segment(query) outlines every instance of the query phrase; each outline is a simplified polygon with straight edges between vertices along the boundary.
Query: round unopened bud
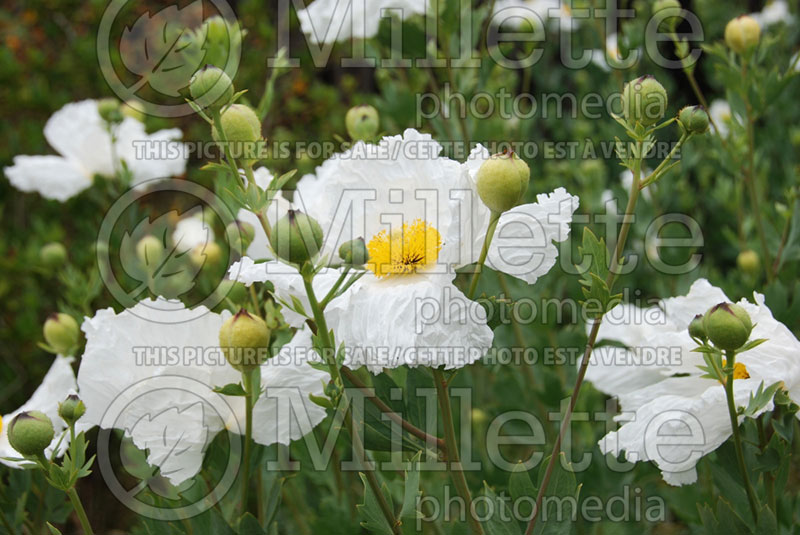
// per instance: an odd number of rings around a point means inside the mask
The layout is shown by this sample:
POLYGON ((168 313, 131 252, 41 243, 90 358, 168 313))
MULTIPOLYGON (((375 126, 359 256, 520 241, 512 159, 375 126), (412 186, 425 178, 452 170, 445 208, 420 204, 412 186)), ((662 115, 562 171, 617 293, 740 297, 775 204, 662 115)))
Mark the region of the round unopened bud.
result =
POLYGON ((274 225, 269 241, 278 257, 288 262, 296 264, 302 264, 309 260, 320 251, 323 239, 323 232, 318 222, 311 217, 299 211, 289 210, 287 214, 274 225))
POLYGON ((100 117, 105 121, 109 123, 120 123, 124 119, 119 101, 113 98, 104 98, 97 101, 97 107, 100 117))
POLYGON ((680 2, 677 0, 658 0, 653 3, 653 14, 664 18, 659 25, 659 29, 671 31, 674 31, 678 24, 680 23, 682 10, 680 2))
POLYGON ((158 266, 164 255, 164 246, 161 240, 152 235, 147 235, 140 239, 136 246, 136 251, 137 257, 142 264, 146 266, 158 266))
POLYGON ((195 266, 200 267, 207 263, 212 266, 218 264, 222 258, 222 249, 217 243, 213 241, 208 242, 194 247, 191 251, 189 256, 190 260, 195 266))
POLYGON ((217 109, 229 103, 233 97, 234 91, 233 83, 228 75, 222 70, 216 67, 208 66, 194 74, 190 82, 189 89, 192 98, 199 107, 206 108, 217 109))
POLYGON ((46 244, 41 248, 39 253, 40 259, 43 265, 49 268, 57 268, 62 266, 66 263, 67 257, 67 251, 63 244, 56 242, 53 242, 46 244))
POLYGON ((724 38, 727 45, 730 49, 739 54, 747 52, 753 48, 759 43, 761 30, 759 24, 753 17, 747 15, 743 15, 730 20, 726 26, 724 33, 724 38))
POLYGON ((378 112, 373 106, 367 105, 360 105, 349 109, 346 114, 345 121, 347 131, 352 140, 357 141, 373 141, 379 132, 379 116, 378 112))
POLYGON ((740 252, 736 260, 738 268, 747 275, 754 276, 760 272, 761 265, 759 255, 754 251, 749 249, 740 252))
POLYGON ((264 320, 250 314, 242 308, 239 312, 224 322, 219 333, 220 346, 226 358, 231 366, 242 372, 252 371, 262 364, 269 356, 270 331, 264 320))
POLYGON ((478 194, 486 206, 490 208, 493 212, 500 213, 507 211, 517 205, 526 191, 530 177, 530 170, 527 164, 513 152, 504 152, 492 156, 482 164, 478 171, 476 178, 478 194))
POLYGON ((735 350, 743 346, 749 339, 753 326, 750 316, 741 306, 729 303, 720 303, 707 311, 703 321, 704 327, 709 340, 722 350, 735 350))
POLYGON ((70 394, 64 401, 59 404, 59 409, 58 414, 68 425, 72 425, 84 415, 86 411, 86 407, 80 398, 75 394, 70 394))
POLYGON ((338 254, 346 264, 357 266, 362 266, 367 262, 369 255, 364 238, 361 237, 342 244, 339 249, 338 254))
POLYGON ((131 99, 124 102, 121 106, 121 112, 123 116, 132 118, 140 122, 144 122, 146 118, 145 107, 142 103, 136 100, 131 99))
POLYGON ((79 329, 76 320, 68 314, 64 313, 51 314, 44 323, 43 330, 44 338, 47 344, 58 354, 67 355, 76 348, 78 341, 79 329))
POLYGON ((244 284, 226 279, 221 281, 218 287, 218 291, 236 304, 241 303, 247 298, 248 290, 244 284))
POLYGON ((678 119, 687 132, 695 134, 703 134, 707 132, 709 128, 709 116, 702 106, 697 105, 695 106, 689 106, 685 107, 679 112, 678 119))
POLYGON ((253 225, 239 220, 232 222, 226 227, 226 234, 228 242, 233 249, 240 253, 245 252, 255 237, 255 229, 253 225))
POLYGON ((666 112, 668 101, 667 93, 663 86, 651 75, 646 75, 628 82, 624 87, 622 97, 623 114, 627 122, 631 125, 639 123, 645 127, 654 125, 664 117, 666 112))
POLYGON ((694 339, 704 342, 707 340, 707 336, 704 325, 704 316, 701 314, 697 314, 690 323, 688 327, 689 335, 694 339))
MULTIPOLYGON (((261 140, 261 122, 255 112, 247 106, 242 104, 232 104, 223 111, 220 118, 222 128, 225 135, 225 139, 229 142, 239 143, 246 142, 255 142, 261 140)), ((223 141, 216 124, 212 128, 212 137, 217 141, 223 141)))
POLYGON ((29 411, 18 414, 9 425, 8 432, 8 439, 10 444, 16 451, 25 456, 33 456, 42 454, 52 441, 54 437, 54 428, 52 422, 48 416, 39 411, 29 411))

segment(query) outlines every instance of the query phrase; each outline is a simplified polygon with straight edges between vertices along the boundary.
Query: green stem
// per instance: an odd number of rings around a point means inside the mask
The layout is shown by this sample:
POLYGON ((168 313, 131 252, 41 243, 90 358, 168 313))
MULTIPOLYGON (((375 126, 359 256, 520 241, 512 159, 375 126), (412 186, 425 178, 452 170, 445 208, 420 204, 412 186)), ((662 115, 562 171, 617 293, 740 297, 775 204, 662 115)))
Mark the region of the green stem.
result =
MULTIPOLYGON (((767 471, 764 474, 764 479, 768 503, 773 513, 777 516, 777 505, 775 491, 775 480, 774 476, 771 472, 767 471)), ((763 454, 768 446, 769 441, 766 435, 763 422, 765 415, 761 414, 756 420, 759 437, 760 448, 762 453, 763 454)))
MULTIPOLYGON (((357 428, 352 424, 350 414, 352 412, 348 409, 344 416, 345 425, 348 430, 356 457, 363 468, 363 472, 384 517, 395 535, 401 535, 398 522, 390 505, 386 500, 377 477, 373 470, 367 469, 367 454, 357 428)), ((317 328, 317 332, 324 350, 321 356, 327 365, 332 379, 335 385, 339 386, 343 385, 342 377, 334 356, 335 346, 331 339, 323 308, 317 299, 313 286, 313 274, 302 274, 305 289, 317 328)), ((347 400, 347 393, 342 389, 342 402, 339 406, 349 407, 347 400)))
POLYGON ((726 363, 725 365, 726 377, 724 385, 731 424, 737 460, 745 488, 748 500, 755 524, 758 525, 758 502, 747 471, 743 453, 743 449, 734 397, 734 380, 733 373, 735 362, 735 351, 726 351, 726 363))
MULTIPOLYGON (((530 521, 524 535, 532 535, 540 512, 545 492, 549 484, 556 461, 559 456, 561 445, 568 429, 572 414, 576 405, 579 393, 587 372, 591 354, 596 343, 603 316, 599 316, 593 323, 567 410, 566 411, 543 478, 542 483, 537 494, 536 503, 533 516, 530 521)), ((617 278, 617 272, 620 266, 619 261, 624 251, 625 244, 632 224, 640 189, 642 157, 642 141, 637 139, 632 183, 623 221, 618 238, 615 245, 606 282, 611 291, 617 278)))
POLYGON ((246 419, 244 451, 242 473, 242 499, 241 504, 243 512, 248 512, 248 507, 249 491, 250 483, 249 479, 252 435, 253 413, 253 374, 258 372, 258 370, 242 371, 243 388, 245 392, 245 417, 246 419))
POLYGON ((490 245, 494 235, 499 219, 502 214, 497 212, 492 212, 486 235, 483 244, 482 248, 471 282, 467 295, 469 299, 473 299, 478 283, 479 279, 483 269, 490 245))
POLYGON ((443 423, 445 445, 448 456, 447 469, 459 495, 465 503, 467 514, 467 519, 470 524, 473 533, 482 535, 484 531, 480 523, 472 513, 472 500, 470 491, 464 474, 454 428, 448 385, 446 378, 441 370, 433 367, 432 371, 443 423))
POLYGON ((74 487, 68 490, 67 494, 71 502, 82 527, 84 535, 93 535, 93 531, 81 501, 74 487))
POLYGON ((651 174, 642 179, 639 185, 639 191, 654 183, 661 178, 661 174, 665 167, 669 164, 673 157, 680 149, 694 134, 683 134, 679 140, 667 156, 656 168, 651 174))

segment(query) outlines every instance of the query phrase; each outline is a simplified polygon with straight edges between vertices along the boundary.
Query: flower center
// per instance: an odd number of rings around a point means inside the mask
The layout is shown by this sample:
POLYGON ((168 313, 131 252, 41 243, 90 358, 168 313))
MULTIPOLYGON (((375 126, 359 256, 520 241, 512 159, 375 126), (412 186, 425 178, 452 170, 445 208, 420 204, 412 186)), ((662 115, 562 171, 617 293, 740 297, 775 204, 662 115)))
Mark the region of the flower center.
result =
POLYGON ((367 267, 374 272, 377 277, 381 278, 393 274, 407 274, 414 273, 425 267, 433 264, 437 261, 439 252, 441 248, 441 237, 439 233, 434 227, 423 220, 418 219, 411 223, 404 223, 401 229, 395 229, 390 232, 384 230, 375 235, 368 243, 369 261, 367 267))
MULTIPOLYGON (((733 377, 734 380, 741 379, 746 379, 750 378, 749 372, 744 364, 740 362, 737 362, 734 364, 733 377)), ((726 360, 723 360, 723 367, 727 365, 726 360)))

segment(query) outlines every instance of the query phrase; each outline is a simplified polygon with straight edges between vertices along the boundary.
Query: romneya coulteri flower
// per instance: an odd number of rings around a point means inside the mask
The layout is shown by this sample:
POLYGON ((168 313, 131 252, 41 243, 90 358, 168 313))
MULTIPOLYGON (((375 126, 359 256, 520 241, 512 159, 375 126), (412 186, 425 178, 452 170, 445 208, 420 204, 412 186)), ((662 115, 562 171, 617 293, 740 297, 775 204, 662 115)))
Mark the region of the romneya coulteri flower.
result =
POLYGON ((788 3, 784 0, 772 0, 766 4, 764 8, 759 12, 751 13, 750 16, 756 20, 762 28, 767 28, 771 26, 782 22, 788 25, 792 23, 794 18, 789 9, 788 3))
POLYGON ((377 34, 380 22, 384 18, 400 16, 403 21, 416 14, 424 14, 430 0, 354 0, 345 2, 338 0, 315 0, 306 8, 298 11, 297 15, 303 32, 313 44, 332 43, 353 38, 360 39, 373 37, 377 34))
MULTIPOLYGON (((245 406, 243 398, 214 393, 210 389, 240 382, 242 374, 229 365, 219 346, 218 332, 231 313, 216 314, 201 307, 189 309, 179 302, 160 299, 141 301, 132 308, 117 314, 111 308, 98 311, 81 326, 88 340, 78 375, 80 395, 86 406, 86 413, 81 421, 87 426, 122 429, 138 448, 148 451, 148 463, 161 468, 161 474, 177 485, 193 476, 200 470, 205 449, 217 433, 226 429, 230 432, 245 434, 245 406), (168 377, 169 383, 157 383, 158 378, 168 377), (187 390, 187 382, 194 386, 187 390)), ((287 444, 302 437, 325 418, 325 410, 309 401, 309 394, 321 396, 329 376, 298 360, 302 356, 291 359, 271 359, 261 366, 261 387, 267 389, 254 406, 253 440, 264 445, 278 443, 287 444)))
POLYGON ((2 415, 0 419, 0 463, 18 469, 22 463, 15 461, 6 460, 6 458, 21 458, 20 454, 13 449, 9 443, 7 434, 8 426, 17 414, 28 411, 40 411, 49 417, 53 424, 55 431, 55 436, 49 447, 45 449, 45 455, 49 458, 59 441, 59 455, 63 453, 69 444, 69 436, 62 437, 66 424, 58 415, 59 404, 77 389, 75 376, 71 365, 73 358, 59 355, 55 359, 40 385, 29 400, 23 405, 11 413, 2 415))
MULTIPOLYGON (((628 462, 652 461, 659 467, 666 482, 673 485, 691 484, 697 480, 696 465, 701 457, 715 450, 732 435, 724 388, 716 379, 707 378, 697 366, 705 364, 701 354, 692 351, 698 344, 690 338, 688 328, 694 318, 716 304, 730 301, 723 292, 703 278, 693 284, 688 295, 664 299, 656 307, 640 308, 630 304, 622 304, 610 311, 600 330, 599 338, 622 342, 627 348, 605 346, 594 350, 587 377, 596 388, 619 399, 621 413, 616 419, 622 425, 598 442, 602 452, 618 455, 623 451, 628 462)), ((781 380, 793 400, 800 401, 800 343, 786 326, 774 319, 761 294, 754 293, 755 304, 743 299, 739 303, 749 314, 755 326, 750 339, 768 339, 765 343, 736 355, 734 392, 736 407, 746 407, 750 398, 762 384, 765 388, 781 380)), ((771 401, 761 412, 773 409, 771 401)))
POLYGON ((58 155, 16 156, 11 167, 4 168, 5 174, 14 187, 24 192, 37 192, 44 197, 63 202, 91 186, 94 176, 112 177, 120 171, 123 161, 132 175, 131 184, 136 186, 148 180, 166 178, 184 173, 186 164, 186 155, 181 144, 173 141, 182 137, 180 129, 166 129, 147 135, 143 123, 131 117, 125 117, 120 124, 114 126, 114 142, 109 125, 100 117, 96 100, 86 100, 66 105, 51 116, 44 128, 44 135, 48 142, 56 151, 58 155))
MULTIPOLYGON (((326 312, 331 329, 345 346, 361 357, 346 361, 352 365, 366 364, 373 373, 403 365, 425 365, 457 368, 478 360, 493 343, 483 307, 469 299, 453 284, 455 269, 477 262, 492 213, 478 198, 476 182, 477 169, 491 156, 486 148, 478 146, 464 165, 440 155, 442 147, 429 136, 408 128, 403 135, 386 137, 377 145, 358 143, 345 153, 334 156, 316 170, 316 178, 303 178, 323 202, 307 212, 320 222, 325 236, 324 253, 334 258, 340 244, 359 238, 365 239, 370 257, 365 275, 344 294, 331 302, 326 312)), ((486 265, 532 283, 554 266, 559 251, 554 243, 566 240, 572 215, 579 201, 560 187, 552 193, 538 195, 537 202, 518 206, 501 215, 488 255, 486 265)), ((284 303, 291 303, 291 296, 299 297, 306 313, 309 309, 300 275, 275 262, 257 263, 246 257, 230 268, 230 274, 246 284, 270 280, 284 303)), ((315 292, 324 296, 339 276, 338 270, 324 269, 314 280, 315 292)), ((306 318, 287 308, 283 314, 292 325, 300 327, 306 318)))

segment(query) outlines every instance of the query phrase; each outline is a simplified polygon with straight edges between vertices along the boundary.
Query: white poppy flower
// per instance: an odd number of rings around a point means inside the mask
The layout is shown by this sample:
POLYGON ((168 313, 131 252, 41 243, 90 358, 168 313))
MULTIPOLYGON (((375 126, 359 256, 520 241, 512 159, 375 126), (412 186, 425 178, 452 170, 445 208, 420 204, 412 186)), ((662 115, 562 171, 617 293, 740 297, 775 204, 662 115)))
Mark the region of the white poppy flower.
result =
MULTIPOLYGON (((214 393, 212 389, 241 381, 241 374, 228 365, 219 347, 218 332, 229 313, 218 314, 207 311, 200 316, 179 302, 160 299, 141 302, 131 309, 116 315, 112 309, 101 310, 81 325, 88 341, 78 374, 80 394, 86 406, 84 425, 122 429, 138 448, 148 450, 148 463, 160 468, 161 474, 177 485, 192 477, 200 470, 205 449, 217 433, 223 430, 245 434, 244 399, 214 393)), ((254 406, 253 440, 264 445, 276 443, 287 444, 302 437, 325 418, 325 411, 308 399, 309 394, 324 395, 323 385, 330 377, 299 360, 284 360, 274 363, 270 360, 261 367, 261 386, 267 390, 254 406)))
MULTIPOLYGON (((600 390, 619 399, 622 413, 615 418, 622 426, 599 441, 601 452, 619 455, 623 451, 628 462, 652 461, 659 467, 666 482, 673 485, 691 484, 697 480, 696 464, 701 457, 713 451, 728 439, 732 433, 724 388, 715 380, 702 377, 704 373, 696 366, 705 364, 701 354, 691 351, 697 346, 688 335, 688 326, 694 316, 727 299, 724 293, 703 279, 694 282, 687 296, 663 299, 658 306, 643 309, 632 305, 620 305, 610 311, 600 328, 598 339, 612 339, 623 343, 627 348, 604 346, 592 352, 587 378, 600 390)), ((755 326, 750 339, 767 338, 767 342, 736 357, 734 393, 737 408, 746 406, 751 395, 762 385, 766 387, 782 380, 792 400, 800 401, 800 343, 787 327, 774 319, 764 303, 764 295, 755 293, 755 304, 743 300, 738 303, 749 313, 755 326)), ((772 410, 771 402, 762 411, 772 410)))
POLYGON ((772 0, 766 4, 764 8, 759 12, 752 13, 751 15, 759 24, 763 28, 767 28, 778 23, 783 22, 790 25, 794 19, 789 9, 788 3, 784 0, 772 0))
POLYGON ((186 155, 182 145, 171 140, 180 138, 182 134, 178 129, 161 130, 151 135, 147 134, 142 123, 128 116, 116 128, 114 144, 106 124, 99 114, 96 100, 86 100, 66 105, 54 114, 45 125, 44 136, 59 155, 33 156, 15 156, 13 166, 5 168, 5 174, 14 187, 25 192, 37 192, 44 197, 63 202, 91 186, 94 175, 115 176, 115 157, 126 164, 132 175, 132 185, 136 186, 146 181, 181 174, 185 171, 186 155))
MULTIPOLYGON (((623 59, 619 48, 617 32, 608 34, 605 45, 605 50, 595 49, 591 50, 591 62, 599 67, 606 72, 610 72, 612 67, 623 67, 623 59)), ((629 56, 625 58, 627 62, 632 55, 636 54, 637 58, 634 64, 638 61, 638 56, 641 51, 637 49, 629 52, 629 56)))
POLYGON ((730 105, 726 100, 716 99, 710 103, 708 113, 719 129, 720 137, 727 138, 730 132, 730 128, 734 123, 741 124, 741 121, 732 112, 730 105))
POLYGON ((50 445, 45 450, 45 455, 49 458, 57 444, 59 445, 58 455, 62 455, 69 445, 69 435, 62 436, 67 424, 58 416, 58 405, 70 395, 76 392, 76 380, 71 365, 73 358, 59 355, 55 359, 40 385, 29 400, 15 411, 4 415, 0 419, 0 463, 13 468, 19 468, 23 463, 5 460, 5 458, 19 458, 23 457, 9 444, 7 433, 7 427, 18 414, 22 412, 35 410, 46 414, 52 421, 56 435, 50 445))
POLYGON ((188 251, 200 246, 204 247, 209 243, 214 241, 215 237, 214 231, 208 223, 203 219, 202 215, 190 215, 178 221, 172 234, 172 239, 176 253, 180 253, 188 251))
POLYGON ((298 11, 297 15, 303 32, 313 44, 332 43, 353 38, 358 39, 370 38, 376 35, 382 19, 399 15, 403 21, 414 15, 426 13, 428 0, 315 0, 306 8, 298 11))
MULTIPOLYGON (((479 146, 464 165, 439 155, 442 148, 428 135, 409 129, 401 136, 385 137, 377 146, 358 142, 351 150, 330 159, 317 169, 314 193, 315 211, 308 212, 319 221, 326 237, 324 251, 336 251, 339 244, 362 236, 371 255, 367 273, 347 293, 331 302, 325 315, 339 342, 343 342, 351 354, 364 357, 345 360, 352 365, 365 364, 374 373, 403 364, 460 367, 478 360, 491 345, 493 335, 482 307, 465 296, 453 283, 455 268, 472 264, 479 258, 491 212, 478 198, 474 174, 490 153, 479 146)), ((501 216, 486 264, 532 283, 555 264, 558 252, 553 242, 565 241, 578 200, 561 188, 549 194, 538 195, 538 202, 519 206, 501 216)), ((305 294, 301 278, 288 267, 275 262, 257 264, 245 257, 230 268, 230 275, 245 284, 271 280, 278 297, 286 303, 305 294)), ((321 298, 332 286, 340 273, 326 268, 315 278, 315 292, 321 298)), ((299 327, 305 318, 287 310, 287 321, 299 327)), ((301 300, 306 314, 311 314, 306 301, 301 300)))
POLYGON ((556 24, 562 31, 572 31, 578 28, 578 20, 572 16, 572 12, 566 0, 498 0, 495 4, 493 22, 497 24, 507 23, 515 27, 520 27, 523 22, 528 22, 535 27, 546 21, 556 24))

